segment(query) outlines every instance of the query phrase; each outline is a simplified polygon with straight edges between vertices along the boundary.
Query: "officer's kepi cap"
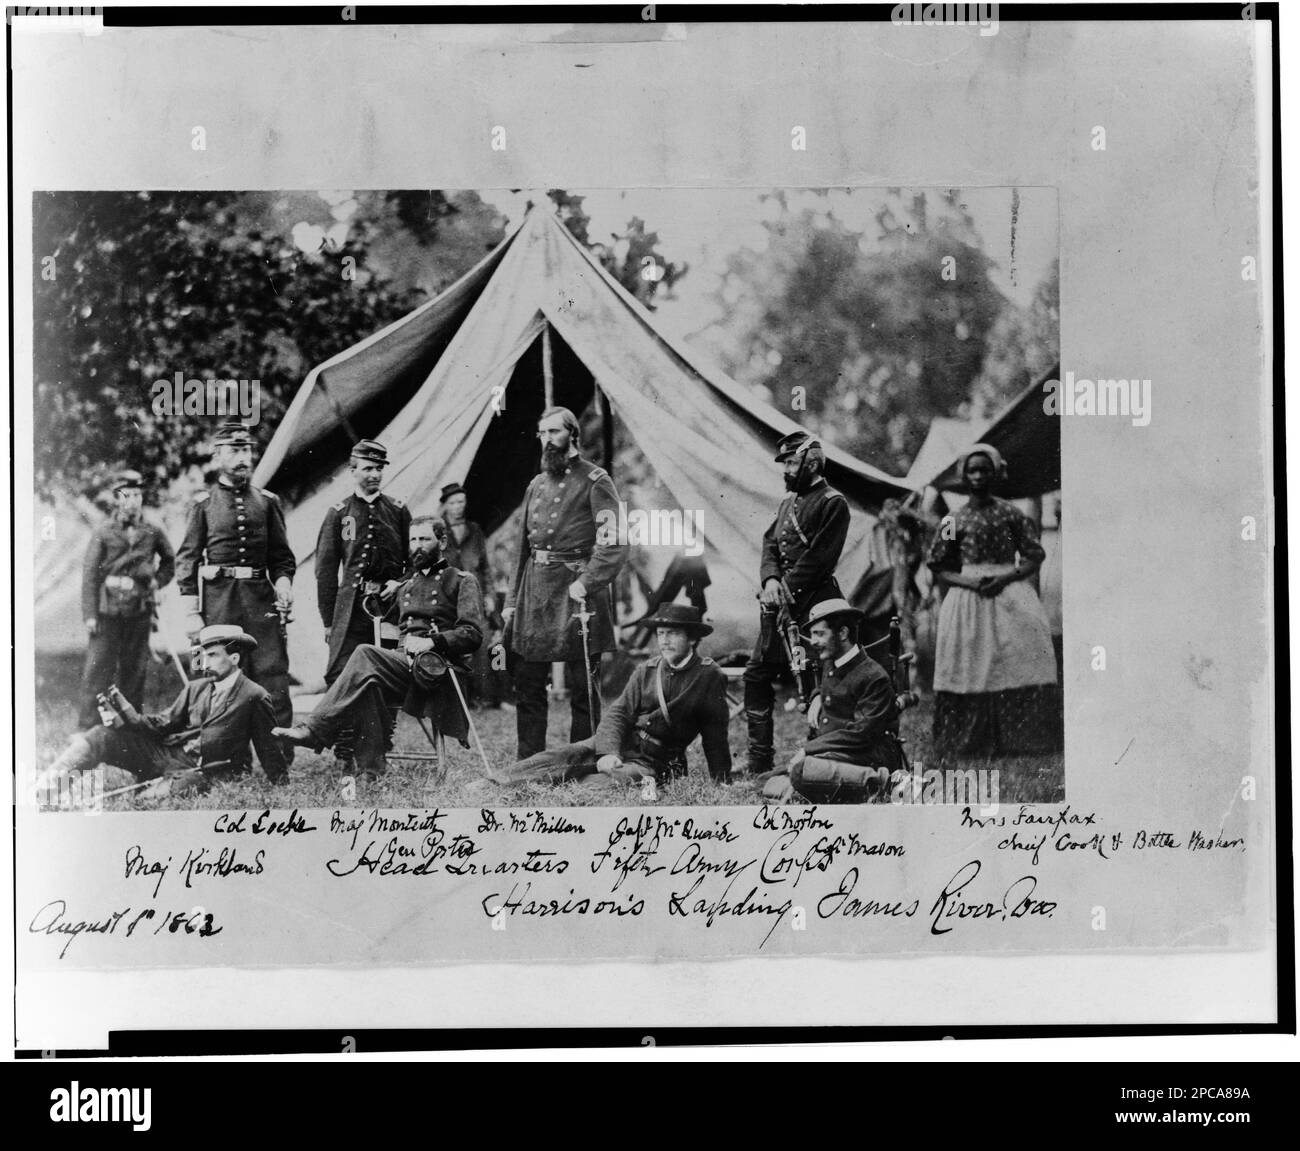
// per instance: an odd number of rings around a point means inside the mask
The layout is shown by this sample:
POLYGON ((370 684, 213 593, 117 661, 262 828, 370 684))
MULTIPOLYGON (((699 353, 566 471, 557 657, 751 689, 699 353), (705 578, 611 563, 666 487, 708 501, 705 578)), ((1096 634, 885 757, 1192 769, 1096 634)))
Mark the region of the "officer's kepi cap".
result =
POLYGON ((116 492, 123 489, 134 488, 139 489, 144 487, 144 481, 140 472, 130 469, 124 469, 114 476, 111 486, 111 491, 116 492))
POLYGON ((257 441, 245 425, 237 421, 226 421, 219 426, 212 440, 213 446, 246 446, 253 447, 257 446, 257 441))
POLYGON ((363 439, 353 446, 350 457, 355 460, 377 463, 386 467, 389 462, 387 451, 383 444, 375 440, 363 439))
POLYGON ((788 434, 779 441, 775 461, 784 462, 794 456, 799 452, 809 446, 815 446, 820 447, 820 440, 812 434, 806 431, 800 430, 788 434))

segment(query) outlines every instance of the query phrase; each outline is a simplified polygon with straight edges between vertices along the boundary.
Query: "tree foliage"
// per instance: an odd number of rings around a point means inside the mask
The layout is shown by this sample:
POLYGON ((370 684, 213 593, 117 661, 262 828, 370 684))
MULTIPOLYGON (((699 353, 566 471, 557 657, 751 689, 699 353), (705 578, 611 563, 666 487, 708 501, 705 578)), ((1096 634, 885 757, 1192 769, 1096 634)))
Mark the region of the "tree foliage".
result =
POLYGON ((367 266, 364 239, 351 237, 332 252, 304 253, 284 236, 241 226, 240 196, 228 193, 153 192, 38 194, 34 213, 36 253, 53 256, 53 265, 38 263, 34 276, 34 367, 37 486, 44 493, 57 483, 92 492, 113 468, 128 465, 140 469, 157 489, 187 467, 202 462, 202 445, 217 419, 154 411, 154 383, 164 379, 260 380, 261 422, 255 433, 267 440, 305 371, 418 304, 421 293, 396 292, 367 266))
MULTIPOLYGON (((145 473, 155 499, 177 475, 206 463, 205 441, 219 418, 155 412, 155 382, 162 380, 259 380, 262 419, 254 430, 265 445, 309 368, 394 321, 470 269, 505 236, 506 218, 471 191, 404 190, 337 194, 329 199, 312 193, 144 192, 39 193, 34 199, 34 316, 35 466, 38 492, 47 496, 57 487, 88 495, 101 491, 112 471, 128 465, 145 473), (310 252, 301 246, 303 227, 319 241, 310 252)), ((669 290, 685 269, 661 260, 655 249, 659 238, 636 219, 607 245, 590 243, 581 198, 558 190, 552 194, 569 227, 613 275, 650 308, 656 293, 669 290), (653 279, 640 276, 645 258, 656 261, 663 274, 653 279)))
POLYGON ((765 224, 770 240, 764 253, 743 249, 731 256, 719 292, 735 338, 727 367, 741 380, 760 388, 771 401, 846 450, 897 474, 905 473, 935 416, 968 417, 1005 400, 1026 382, 1031 365, 1042 367, 1043 347, 1055 343, 1054 289, 1044 289, 1040 312, 1026 315, 1004 296, 989 274, 991 267, 970 217, 951 192, 892 192, 875 214, 875 235, 847 226, 829 210, 791 210, 781 192, 774 195, 779 210, 765 224))

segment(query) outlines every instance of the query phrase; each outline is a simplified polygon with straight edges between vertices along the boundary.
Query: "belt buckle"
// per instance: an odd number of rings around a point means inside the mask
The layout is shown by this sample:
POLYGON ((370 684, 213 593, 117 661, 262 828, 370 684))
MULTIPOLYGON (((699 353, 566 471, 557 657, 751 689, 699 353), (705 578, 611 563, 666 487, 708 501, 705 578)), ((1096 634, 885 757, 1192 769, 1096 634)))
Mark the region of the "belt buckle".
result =
POLYGON ((245 580, 254 578, 254 568, 247 566, 233 566, 228 569, 232 578, 245 580))

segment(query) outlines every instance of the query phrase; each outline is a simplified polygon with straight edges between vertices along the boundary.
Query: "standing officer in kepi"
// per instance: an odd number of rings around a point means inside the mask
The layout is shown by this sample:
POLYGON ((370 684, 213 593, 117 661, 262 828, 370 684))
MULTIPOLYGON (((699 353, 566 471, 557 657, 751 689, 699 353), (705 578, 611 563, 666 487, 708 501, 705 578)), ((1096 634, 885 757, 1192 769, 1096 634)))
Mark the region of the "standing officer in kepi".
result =
POLYGON ((844 496, 830 487, 824 477, 825 456, 819 439, 802 429, 781 438, 775 460, 784 465, 784 482, 789 493, 780 503, 775 520, 764 534, 760 572, 760 637, 744 673, 744 704, 748 728, 748 773, 755 776, 772 770, 774 759, 774 682, 785 660, 778 615, 783 605, 802 633, 812 606, 824 600, 843 598, 834 574, 846 539, 850 521, 850 508, 844 496))
POLYGON ((142 518, 143 480, 139 472, 125 469, 116 476, 113 485, 115 512, 95 530, 83 562, 82 611, 90 639, 83 679, 83 703, 79 718, 80 728, 89 728, 98 722, 96 697, 114 683, 136 709, 142 704, 156 591, 172 580, 176 564, 173 549, 162 530, 142 518))
POLYGON ((190 616, 187 630, 194 636, 204 627, 219 624, 237 625, 257 642, 242 670, 269 693, 277 725, 288 726, 292 722, 287 651, 282 623, 292 604, 292 580, 297 566, 287 538, 283 509, 278 496, 250 485, 256 441, 243 424, 233 421, 222 424, 212 443, 219 480, 195 497, 189 511, 184 539, 177 555, 177 584, 190 616))
POLYGON ((524 760, 546 749, 547 685, 551 662, 564 662, 571 703, 570 743, 588 739, 599 721, 599 655, 615 648, 613 603, 610 585, 627 559, 627 544, 617 540, 619 498, 609 473, 578 455, 578 419, 565 407, 548 407, 538 419, 538 437, 542 445, 542 471, 531 481, 526 493, 515 580, 502 615, 509 629, 509 647, 518 660, 515 671, 518 760, 524 760), (589 612, 585 645, 577 611, 589 612))
MULTIPOLYGON (((376 643, 375 622, 365 606, 377 611, 386 605, 395 605, 394 596, 405 573, 412 513, 402 502, 382 493, 380 488, 388 457, 385 447, 375 440, 360 440, 351 451, 350 467, 355 487, 353 494, 328 509, 317 540, 315 566, 318 605, 329 649, 324 683, 331 686, 342 672, 355 648, 362 643, 376 643)), ((335 754, 344 768, 352 763, 354 741, 349 728, 336 739, 335 754)), ((389 745, 396 716, 394 712, 387 734, 389 745)))

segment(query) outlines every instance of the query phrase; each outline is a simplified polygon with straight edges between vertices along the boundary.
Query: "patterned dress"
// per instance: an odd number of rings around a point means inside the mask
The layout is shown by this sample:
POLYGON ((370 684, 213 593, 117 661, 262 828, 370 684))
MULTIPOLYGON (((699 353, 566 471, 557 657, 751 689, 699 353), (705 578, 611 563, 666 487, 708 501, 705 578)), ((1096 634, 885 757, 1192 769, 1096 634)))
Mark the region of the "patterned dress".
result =
MULTIPOLYGON (((1056 659, 1045 609, 1029 580, 1008 583, 996 596, 987 597, 967 588, 949 587, 940 610, 936 648, 934 746, 941 762, 957 756, 988 756, 1048 753, 1060 747, 1062 730, 1056 659)), ((977 576, 1011 573, 1020 564, 1043 561, 1044 554, 1033 522, 1008 501, 995 498, 984 508, 968 504, 943 521, 930 549, 928 563, 932 571, 977 576)))

